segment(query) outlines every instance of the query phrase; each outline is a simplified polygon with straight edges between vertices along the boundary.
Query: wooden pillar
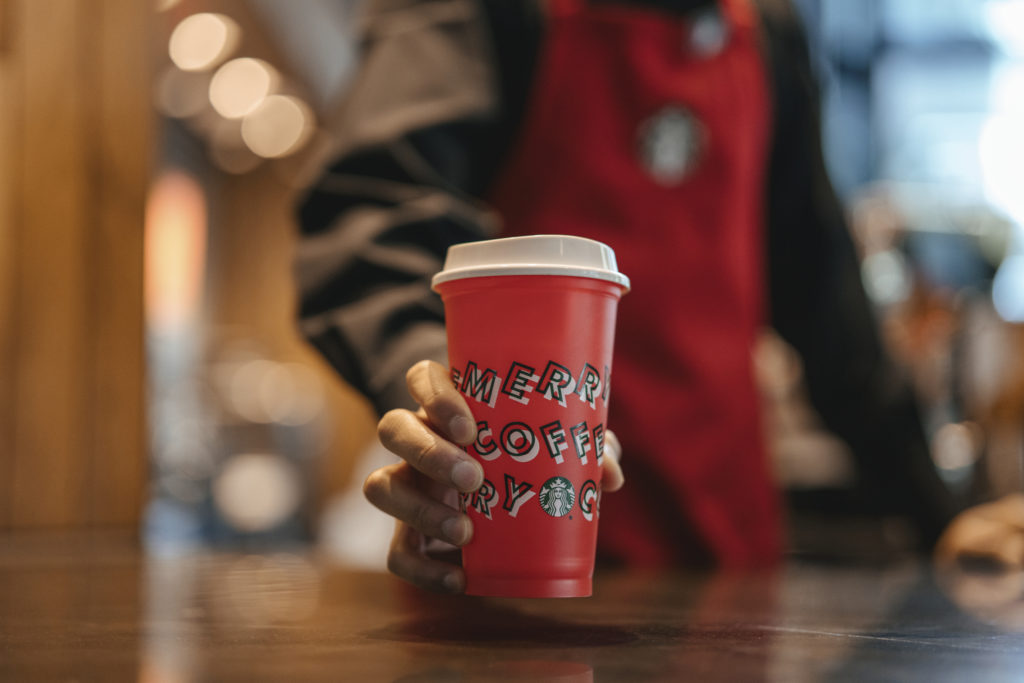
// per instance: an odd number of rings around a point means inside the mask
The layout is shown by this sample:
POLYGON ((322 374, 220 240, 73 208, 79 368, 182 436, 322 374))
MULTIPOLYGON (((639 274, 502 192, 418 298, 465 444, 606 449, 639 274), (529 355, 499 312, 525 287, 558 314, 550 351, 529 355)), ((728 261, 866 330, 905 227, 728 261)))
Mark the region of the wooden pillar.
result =
POLYGON ((146 461, 142 287, 142 248, 144 201, 150 171, 151 141, 149 28, 153 5, 135 0, 0 0, 0 528, 66 527, 137 523, 146 461))

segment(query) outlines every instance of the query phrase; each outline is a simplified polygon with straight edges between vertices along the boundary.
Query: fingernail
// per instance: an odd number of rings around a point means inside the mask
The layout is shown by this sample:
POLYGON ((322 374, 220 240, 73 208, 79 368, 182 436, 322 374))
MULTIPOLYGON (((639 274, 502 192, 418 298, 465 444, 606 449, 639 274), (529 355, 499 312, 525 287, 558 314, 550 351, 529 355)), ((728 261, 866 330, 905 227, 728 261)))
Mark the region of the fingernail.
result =
POLYGON ((469 530, 467 520, 461 517, 452 517, 444 521, 441 526, 442 532, 448 541, 457 546, 461 546, 468 540, 469 530))
POLYGON ((462 576, 457 572, 452 572, 443 577, 442 584, 446 590, 452 593, 461 593, 465 590, 462 576))
POLYGON ((451 419, 449 425, 449 431, 453 439, 458 443, 463 444, 467 444, 472 442, 474 435, 473 433, 475 425, 469 419, 459 414, 451 419))
POLYGON ((467 492, 476 490, 482 485, 483 475, 480 467, 474 462, 465 460, 461 460, 453 466, 451 473, 451 479, 453 483, 459 490, 467 492))

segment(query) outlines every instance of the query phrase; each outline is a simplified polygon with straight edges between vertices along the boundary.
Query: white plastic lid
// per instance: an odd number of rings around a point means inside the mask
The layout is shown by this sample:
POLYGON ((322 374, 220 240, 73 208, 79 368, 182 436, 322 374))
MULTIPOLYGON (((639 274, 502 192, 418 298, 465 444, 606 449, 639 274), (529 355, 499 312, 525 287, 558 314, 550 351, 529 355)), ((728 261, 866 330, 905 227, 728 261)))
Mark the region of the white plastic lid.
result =
POLYGON ((433 277, 432 286, 435 290, 440 283, 465 278, 516 275, 558 275, 594 278, 614 282, 628 292, 630 285, 629 278, 619 272, 613 250, 603 243, 586 238, 564 235, 535 235, 464 243, 451 246, 448 250, 443 270, 433 277))

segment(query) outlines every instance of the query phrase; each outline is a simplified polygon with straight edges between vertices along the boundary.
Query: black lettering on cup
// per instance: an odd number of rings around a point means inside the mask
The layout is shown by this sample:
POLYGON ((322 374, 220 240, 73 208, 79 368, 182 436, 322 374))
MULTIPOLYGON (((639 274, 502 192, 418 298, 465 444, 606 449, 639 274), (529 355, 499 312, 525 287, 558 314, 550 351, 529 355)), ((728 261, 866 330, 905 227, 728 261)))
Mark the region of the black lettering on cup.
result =
POLYGON ((511 422, 503 428, 500 438, 501 448, 518 462, 524 463, 533 460, 539 450, 539 443, 531 428, 527 424, 520 422, 511 422))
POLYGON ((585 363, 584 367, 580 374, 580 378, 577 383, 577 393, 582 401, 586 403, 593 409, 595 408, 596 398, 600 394, 601 380, 598 369, 589 363, 585 363))
POLYGON ((570 433, 576 452, 581 464, 586 464, 588 460, 587 454, 591 449, 590 442, 591 440, 587 422, 583 421, 570 428, 570 433))
POLYGON ((509 369, 501 390, 513 400, 525 405, 529 403, 528 393, 535 389, 530 385, 539 380, 533 367, 514 361, 509 369))
POLYGON ((506 497, 502 507, 508 512, 511 517, 515 518, 521 506, 537 494, 532 490, 533 485, 527 482, 517 483, 515 479, 512 475, 504 473, 506 497))
POLYGON ((559 420, 541 426, 540 430, 549 454, 556 464, 561 464, 565 461, 561 453, 569 447, 568 446, 564 429, 559 420))
POLYGON ((494 370, 488 369, 481 371, 473 361, 469 361, 462 379, 461 389, 462 393, 473 398, 478 401, 484 403, 490 407, 494 407, 497 397, 500 381, 494 370))
POLYGON ((565 398, 566 393, 573 393, 574 385, 572 374, 567 367, 554 361, 549 361, 538 385, 537 389, 546 399, 557 401, 562 407, 566 407, 565 398))
POLYGON ((485 478, 483 484, 477 491, 470 494, 470 506, 488 519, 492 519, 491 509, 497 505, 499 500, 499 494, 493 483, 485 478))
POLYGON ((477 421, 478 434, 476 440, 473 445, 474 452, 482 459, 488 461, 493 460, 500 456, 500 452, 497 445, 492 438, 492 433, 487 420, 477 421))
POLYGON ((596 483, 592 480, 586 480, 581 488, 579 496, 579 506, 586 521, 593 521, 596 511, 597 513, 598 489, 596 483))
POLYGON ((599 424, 592 429, 593 434, 596 459, 599 464, 603 461, 605 447, 605 429, 603 424, 599 424))

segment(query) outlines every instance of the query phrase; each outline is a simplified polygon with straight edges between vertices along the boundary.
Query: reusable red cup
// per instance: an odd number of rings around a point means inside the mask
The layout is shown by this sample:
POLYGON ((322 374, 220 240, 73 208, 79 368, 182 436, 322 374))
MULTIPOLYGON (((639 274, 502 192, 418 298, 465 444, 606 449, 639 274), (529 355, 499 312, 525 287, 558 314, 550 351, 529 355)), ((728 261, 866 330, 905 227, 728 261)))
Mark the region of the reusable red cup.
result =
POLYGON ((540 235, 466 243, 449 248, 443 271, 433 278, 433 287, 444 300, 451 380, 465 397, 477 423, 478 439, 466 450, 481 462, 486 478, 480 490, 462 497, 462 506, 474 523, 474 536, 462 551, 468 594, 513 597, 581 597, 590 595, 596 542, 615 321, 618 301, 629 288, 629 279, 618 271, 613 251, 601 242, 572 236, 540 235))

